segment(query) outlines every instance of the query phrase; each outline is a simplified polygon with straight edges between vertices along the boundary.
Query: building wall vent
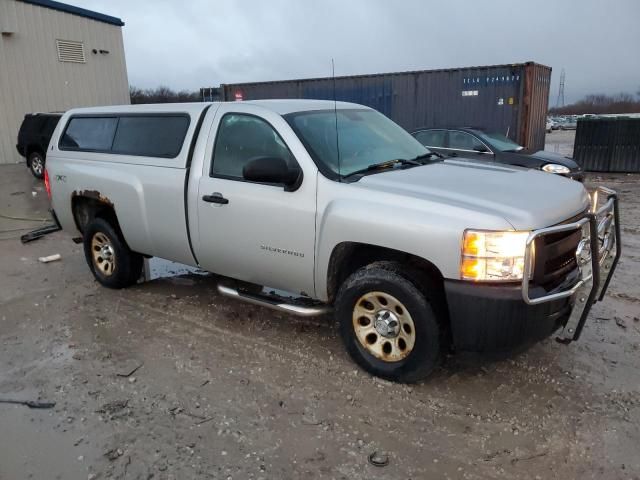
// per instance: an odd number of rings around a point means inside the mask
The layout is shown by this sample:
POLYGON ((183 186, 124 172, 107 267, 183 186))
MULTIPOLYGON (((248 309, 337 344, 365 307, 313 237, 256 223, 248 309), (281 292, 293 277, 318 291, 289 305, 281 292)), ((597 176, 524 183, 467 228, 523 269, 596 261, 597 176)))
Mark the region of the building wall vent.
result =
POLYGON ((56 44, 58 59, 61 62, 86 63, 84 48, 83 42, 60 40, 56 40, 56 44))

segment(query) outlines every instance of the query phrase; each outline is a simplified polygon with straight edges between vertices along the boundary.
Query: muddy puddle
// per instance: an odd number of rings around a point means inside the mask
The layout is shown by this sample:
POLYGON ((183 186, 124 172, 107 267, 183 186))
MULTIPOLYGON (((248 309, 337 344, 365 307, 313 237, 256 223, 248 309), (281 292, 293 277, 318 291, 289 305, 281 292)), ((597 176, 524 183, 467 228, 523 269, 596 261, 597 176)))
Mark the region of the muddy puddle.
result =
POLYGON ((209 275, 209 273, 197 267, 194 267, 154 257, 145 261, 144 281, 156 280, 162 278, 167 278, 178 277, 186 275, 209 275))

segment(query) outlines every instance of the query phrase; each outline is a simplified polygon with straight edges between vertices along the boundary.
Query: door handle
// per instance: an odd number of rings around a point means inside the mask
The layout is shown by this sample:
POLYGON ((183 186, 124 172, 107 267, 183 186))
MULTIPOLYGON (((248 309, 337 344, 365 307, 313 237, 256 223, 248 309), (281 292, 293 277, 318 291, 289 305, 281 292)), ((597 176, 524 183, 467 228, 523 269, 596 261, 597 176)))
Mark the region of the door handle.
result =
POLYGON ((229 200, 223 197, 221 193, 217 192, 214 193, 210 195, 204 195, 202 198, 203 201, 210 203, 224 204, 228 204, 229 200))
POLYGON ((457 153, 456 152, 452 152, 448 155, 451 157, 457 157, 457 153))

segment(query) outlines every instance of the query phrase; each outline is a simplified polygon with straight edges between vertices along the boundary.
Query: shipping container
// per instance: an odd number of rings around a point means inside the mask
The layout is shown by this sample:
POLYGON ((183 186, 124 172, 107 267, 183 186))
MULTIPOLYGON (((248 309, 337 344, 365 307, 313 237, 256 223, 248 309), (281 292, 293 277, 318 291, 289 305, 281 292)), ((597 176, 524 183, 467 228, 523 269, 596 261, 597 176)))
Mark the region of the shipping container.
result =
POLYGON ((610 117, 606 118, 587 118, 578 120, 577 128, 574 146, 574 157, 584 170, 599 172, 617 172, 640 173, 640 118, 620 117, 610 117))
POLYGON ((224 101, 287 98, 324 99, 353 102, 369 106, 381 112, 409 131, 425 127, 446 127, 465 126, 478 127, 502 133, 529 149, 540 150, 544 149, 545 124, 548 106, 551 68, 532 62, 517 64, 501 65, 335 77, 221 85, 221 94, 224 101))

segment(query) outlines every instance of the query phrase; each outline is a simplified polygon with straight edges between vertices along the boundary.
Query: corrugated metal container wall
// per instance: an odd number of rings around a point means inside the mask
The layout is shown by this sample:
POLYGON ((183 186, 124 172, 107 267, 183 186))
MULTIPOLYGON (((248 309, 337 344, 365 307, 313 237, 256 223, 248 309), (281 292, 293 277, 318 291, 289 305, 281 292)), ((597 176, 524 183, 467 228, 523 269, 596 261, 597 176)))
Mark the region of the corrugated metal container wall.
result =
POLYGON ((519 138, 522 145, 538 150, 544 150, 546 128, 545 127, 548 110, 551 68, 538 64, 530 63, 525 66, 525 79, 522 98, 522 122, 520 126, 519 138))
POLYGON ((584 170, 602 172, 617 172, 640 173, 640 118, 619 118, 579 119, 577 128, 574 147, 574 157, 584 170))
MULTIPOLYGON (((545 120, 548 102, 551 68, 530 62, 523 64, 472 67, 456 69, 434 70, 342 77, 335 77, 335 100, 354 102, 372 107, 391 118, 409 131, 424 127, 467 126, 476 126, 503 133, 526 147, 538 150, 544 148, 545 120)), ((240 98, 244 100, 286 98, 334 99, 334 78, 324 78, 269 82, 221 85, 224 99, 230 101, 240 98)))

